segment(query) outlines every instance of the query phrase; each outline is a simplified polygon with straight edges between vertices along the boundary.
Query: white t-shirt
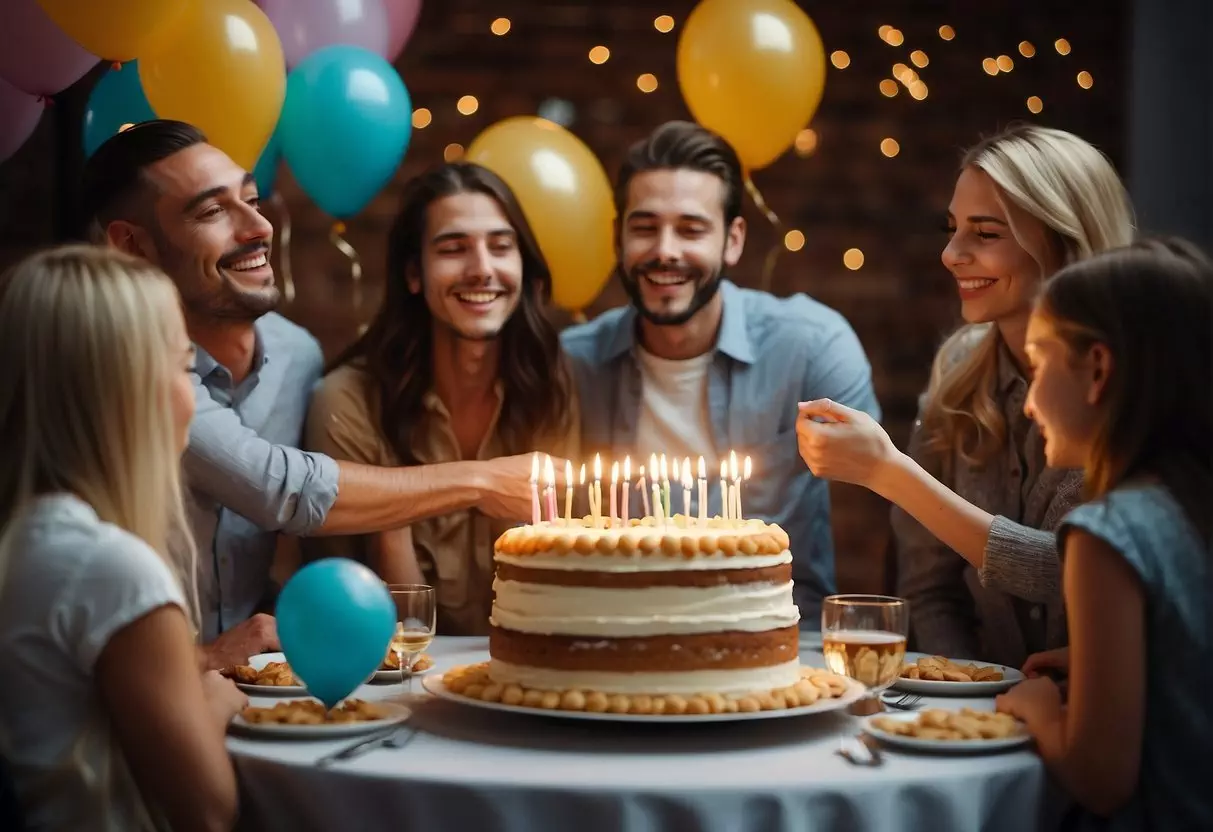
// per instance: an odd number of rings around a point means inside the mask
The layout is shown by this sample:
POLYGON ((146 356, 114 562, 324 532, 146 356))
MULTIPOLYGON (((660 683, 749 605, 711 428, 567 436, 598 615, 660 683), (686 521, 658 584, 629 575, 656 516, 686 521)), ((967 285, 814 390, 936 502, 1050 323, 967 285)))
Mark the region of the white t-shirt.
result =
POLYGON ((666 454, 668 460, 689 458, 695 466, 700 455, 704 456, 709 478, 718 466, 710 417, 708 391, 708 371, 714 356, 712 352, 684 360, 670 360, 655 356, 637 345, 636 350, 642 382, 641 404, 637 422, 636 449, 641 455, 641 464, 648 465, 650 453, 666 454))
POLYGON ((137 829, 142 814, 137 792, 109 726, 93 673, 97 659, 112 636, 154 609, 171 604, 187 609, 182 592, 167 564, 144 541, 115 526, 101 521, 90 505, 70 494, 42 497, 19 524, 0 589, 0 747, 12 772, 28 825, 39 830, 84 830, 137 829), (102 779, 108 770, 109 796, 103 794, 102 779))

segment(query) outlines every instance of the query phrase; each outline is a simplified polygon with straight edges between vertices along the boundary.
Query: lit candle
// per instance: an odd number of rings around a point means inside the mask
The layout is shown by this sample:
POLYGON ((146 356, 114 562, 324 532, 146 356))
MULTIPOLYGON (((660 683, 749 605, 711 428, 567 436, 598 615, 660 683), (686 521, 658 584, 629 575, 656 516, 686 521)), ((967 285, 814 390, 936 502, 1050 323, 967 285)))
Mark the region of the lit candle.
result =
POLYGON ((647 483, 646 481, 645 466, 641 465, 639 469, 639 477, 637 487, 642 496, 644 516, 646 517, 651 515, 651 510, 649 500, 647 483))
POLYGON ((650 470, 652 474, 651 484, 653 500, 653 515, 660 523, 662 510, 662 501, 659 484, 660 470, 656 455, 652 454, 650 457, 650 470))
POLYGON ((619 464, 617 461, 612 463, 612 467, 610 493, 609 505, 610 515, 610 524, 613 526, 617 516, 617 505, 616 498, 618 486, 619 464))
POLYGON ((595 525, 602 516, 602 506, 601 483, 602 471, 600 455, 596 453, 594 463, 593 506, 592 512, 595 525))
MULTIPOLYGON (((742 479, 746 481, 750 480, 752 469, 750 456, 746 456, 744 460, 742 474, 742 479)), ((740 480, 738 484, 737 503, 738 519, 744 519, 741 500, 741 487, 740 480)))
POLYGON ((623 471, 623 481, 620 495, 621 501, 621 521, 623 526, 627 528, 629 521, 630 495, 631 485, 630 456, 625 456, 623 471))
POLYGON ((546 456, 544 469, 546 487, 545 490, 547 501, 547 509, 549 521, 555 522, 557 512, 557 508, 555 492, 555 478, 553 462, 550 456, 546 456))
POLYGON ((566 478, 565 501, 565 520, 567 526, 571 521, 571 514, 574 485, 571 462, 566 459, 566 478))
MULTIPOLYGON (((588 492, 589 488, 586 484, 586 465, 582 463, 579 474, 579 486, 586 487, 588 492)), ((589 501, 592 505, 592 494, 588 494, 589 501)))
POLYGON ((729 469, 732 481, 730 493, 730 507, 731 519, 736 520, 740 520, 739 491, 739 472, 736 455, 734 451, 730 451, 729 462, 729 469))
POLYGON ((722 459, 720 470, 720 481, 721 517, 726 520, 729 519, 729 511, 731 504, 727 483, 727 462, 722 459))
POLYGON ((691 511, 691 498, 692 478, 689 458, 685 458, 681 470, 681 479, 683 487, 683 499, 684 515, 689 526, 692 520, 691 511))
POLYGON ((662 503, 663 517, 668 519, 671 513, 670 502, 670 486, 666 456, 663 453, 660 458, 662 503))
POLYGON ((532 467, 530 480, 532 501, 532 525, 537 525, 540 521, 540 503, 538 490, 539 468, 539 454, 535 452, 532 459, 532 467))
POLYGON ((698 460, 698 498, 699 502, 698 511, 698 517, 700 524, 706 525, 707 513, 707 501, 706 468, 704 456, 700 456, 698 460))

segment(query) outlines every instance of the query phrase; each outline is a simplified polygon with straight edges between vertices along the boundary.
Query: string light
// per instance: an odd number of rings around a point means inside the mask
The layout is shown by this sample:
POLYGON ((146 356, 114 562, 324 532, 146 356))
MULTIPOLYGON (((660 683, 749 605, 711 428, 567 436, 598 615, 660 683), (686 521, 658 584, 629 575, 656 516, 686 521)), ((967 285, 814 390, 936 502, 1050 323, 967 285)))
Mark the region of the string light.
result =
POLYGON ((794 229, 787 232, 784 237, 784 244, 787 249, 794 252, 802 249, 805 243, 805 236, 801 231, 794 229))
POLYGON ((1004 54, 999 56, 996 61, 997 68, 1003 72, 1011 72, 1014 67, 1014 63, 1010 56, 1004 54))
POLYGON ((926 84, 920 80, 917 80, 909 85, 908 90, 909 94, 916 100, 920 101, 926 98, 928 94, 928 89, 926 84))
POLYGON ((478 110, 479 104, 478 99, 472 95, 464 95, 458 101, 456 107, 459 113, 466 116, 474 114, 478 110))
POLYGON ((1023 57, 1032 58, 1036 53, 1035 47, 1029 41, 1021 41, 1018 47, 1018 51, 1023 57))
POLYGON ((1030 96, 1027 100, 1026 105, 1030 112, 1037 114, 1041 112, 1043 108, 1043 103, 1040 97, 1036 96, 1030 96))
POLYGON ((412 115, 412 124, 414 128, 423 129, 432 123, 432 114, 430 110, 426 108, 417 108, 412 115))
POLYGON ((838 69, 846 69, 850 64, 851 60, 847 52, 841 50, 837 50, 831 53, 830 59, 833 66, 838 69))
POLYGON ((982 60, 982 64, 983 70, 989 75, 993 76, 998 74, 999 68, 995 59, 988 57, 982 60))
POLYGON ((899 30, 894 28, 887 33, 885 39, 886 43, 891 46, 898 47, 904 43, 904 34, 899 30))
POLYGON ((1060 38, 1055 41, 1054 46, 1058 54, 1065 56, 1071 52, 1071 46, 1067 39, 1063 38, 1060 38))
POLYGON ((651 73, 644 73, 637 78, 636 85, 643 93, 650 93, 656 90, 658 86, 658 82, 655 76, 651 73))
POLYGON ((1077 74, 1077 82, 1080 87, 1084 89, 1090 89, 1093 85, 1093 78, 1090 72, 1083 70, 1077 74))
POLYGON ((889 98, 896 96, 899 89, 896 81, 889 79, 883 79, 880 83, 879 87, 882 94, 889 98))
POLYGON ((458 143, 450 143, 444 148, 443 157, 446 162, 455 162, 462 158, 465 152, 464 147, 458 143))
POLYGON ((882 140, 880 144, 880 149, 882 154, 889 158, 895 157, 899 153, 900 149, 899 143, 894 139, 890 137, 882 140))
POLYGON ((892 70, 892 74, 895 79, 907 85, 917 79, 917 75, 905 64, 900 62, 893 65, 892 70))
POLYGON ((928 56, 921 50, 915 50, 911 53, 910 58, 911 62, 918 68, 923 68, 927 66, 929 62, 928 56))
POLYGON ((509 32, 511 28, 511 21, 507 18, 499 17, 492 22, 490 29, 493 34, 499 36, 503 36, 509 32))
POLYGON ((602 45, 598 45, 590 49, 588 55, 589 60, 596 65, 600 65, 606 62, 610 57, 610 51, 608 47, 602 45))
POLYGON ((845 267, 851 270, 858 270, 864 265, 864 254, 859 248, 850 248, 843 254, 843 262, 845 267))
POLYGON ((674 28, 675 22, 673 17, 669 15, 661 15, 654 19, 654 26, 656 30, 662 33, 668 33, 674 28))
POLYGON ((890 32, 893 31, 894 27, 885 23, 878 28, 878 36, 882 41, 887 40, 887 37, 890 32))
POLYGON ((954 39, 955 35, 955 30, 949 25, 943 25, 939 27, 938 32, 940 38, 945 41, 950 41, 954 39))
POLYGON ((818 143, 818 136, 815 130, 811 128, 806 128, 799 131, 794 142, 794 147, 797 154, 802 157, 806 157, 812 154, 816 150, 818 143))

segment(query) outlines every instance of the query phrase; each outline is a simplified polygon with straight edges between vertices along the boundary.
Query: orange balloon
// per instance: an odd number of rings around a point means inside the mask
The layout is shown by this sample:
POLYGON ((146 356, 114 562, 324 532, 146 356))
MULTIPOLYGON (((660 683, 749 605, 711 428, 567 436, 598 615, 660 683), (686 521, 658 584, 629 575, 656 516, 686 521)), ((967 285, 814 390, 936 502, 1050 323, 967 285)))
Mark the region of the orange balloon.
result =
POLYGON ((807 125, 822 98, 825 76, 825 53, 821 38, 809 17, 792 0, 702 0, 689 16, 680 35, 677 50, 677 74, 683 96, 695 120, 731 143, 748 171, 766 167, 791 146, 798 132, 807 125))
POLYGON ((170 34, 154 51, 139 57, 139 76, 148 101, 159 117, 192 123, 206 134, 210 143, 226 152, 236 162, 251 172, 275 128, 285 95, 286 77, 282 47, 276 32, 266 15, 249 0, 192 0, 170 34))
POLYGON ((469 146, 465 159, 491 169, 511 187, 537 239, 552 276, 554 304, 573 312, 583 311, 599 294, 615 267, 613 191, 600 161, 582 141, 562 127, 543 118, 522 116, 505 119, 487 128, 469 146))
POLYGON ((39 0, 41 7, 56 25, 88 51, 101 58, 112 61, 128 61, 142 56, 144 52, 156 45, 188 5, 189 0, 39 0))

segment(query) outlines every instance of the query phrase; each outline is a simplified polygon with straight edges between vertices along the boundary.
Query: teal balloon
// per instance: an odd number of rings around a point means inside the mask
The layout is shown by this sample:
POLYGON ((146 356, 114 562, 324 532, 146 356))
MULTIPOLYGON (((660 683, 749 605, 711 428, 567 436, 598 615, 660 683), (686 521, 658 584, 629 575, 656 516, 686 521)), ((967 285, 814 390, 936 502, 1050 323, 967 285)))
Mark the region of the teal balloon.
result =
POLYGON ((114 135, 126 124, 134 124, 155 119, 155 114, 145 95, 140 82, 137 61, 132 61, 121 65, 120 69, 110 69, 105 72, 91 91, 84 113, 83 126, 83 145, 86 158, 92 155, 101 144, 114 135))
POLYGON ((288 76, 286 97, 278 129, 281 134, 282 153, 299 185, 320 208, 338 219, 356 214, 391 180, 408 146, 412 131, 412 107, 409 93, 395 69, 385 59, 363 48, 337 44, 316 51, 299 63, 288 76))
POLYGON ((281 144, 279 131, 275 130, 254 167, 253 174, 257 184, 259 197, 263 199, 272 195, 281 161, 281 144))
POLYGON ((365 566, 346 558, 328 558, 311 563, 300 570, 283 587, 276 606, 278 636, 287 662, 312 695, 331 708, 368 680, 383 661, 395 630, 396 610, 389 591, 381 579, 365 566))

